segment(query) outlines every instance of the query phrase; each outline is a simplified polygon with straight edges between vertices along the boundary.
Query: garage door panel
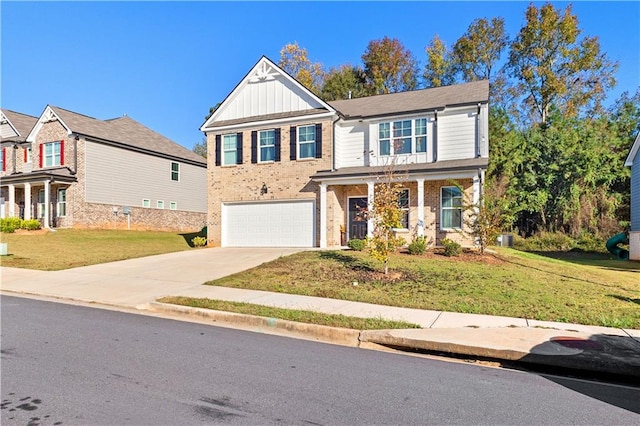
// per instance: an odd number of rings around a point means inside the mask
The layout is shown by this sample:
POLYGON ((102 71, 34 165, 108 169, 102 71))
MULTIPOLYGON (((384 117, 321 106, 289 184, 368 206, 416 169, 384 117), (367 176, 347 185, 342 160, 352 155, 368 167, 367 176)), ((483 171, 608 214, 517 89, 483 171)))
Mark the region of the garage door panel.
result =
POLYGON ((313 200, 306 200, 302 201, 292 201, 230 204, 222 204, 222 245, 233 247, 313 247, 315 243, 315 204, 313 200))

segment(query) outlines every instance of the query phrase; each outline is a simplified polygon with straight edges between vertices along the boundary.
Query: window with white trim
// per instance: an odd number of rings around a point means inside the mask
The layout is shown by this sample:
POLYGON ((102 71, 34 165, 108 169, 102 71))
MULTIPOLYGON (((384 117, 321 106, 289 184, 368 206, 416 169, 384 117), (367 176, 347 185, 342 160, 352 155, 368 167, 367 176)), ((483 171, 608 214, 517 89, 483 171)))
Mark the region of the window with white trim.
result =
POLYGON ((378 124, 379 128, 379 155, 384 156, 415 153, 426 152, 427 148, 427 118, 419 118, 411 120, 401 120, 390 122, 383 122, 378 124))
POLYGON ((173 201, 171 202, 170 203, 170 210, 177 210, 177 202, 173 201))
POLYGON ((45 192, 42 188, 42 190, 38 190, 37 203, 36 209, 37 217, 38 219, 42 219, 44 218, 45 210, 45 192))
POLYGON ((298 142, 298 150, 299 154, 298 157, 299 159, 310 158, 315 158, 316 154, 315 150, 316 144, 316 125, 309 125, 307 126, 300 126, 297 128, 298 142))
POLYGON ((60 140, 55 142, 45 143, 43 147, 43 167, 48 167, 57 166, 61 165, 61 144, 60 140))
POLYGON ((174 181, 179 181, 180 174, 179 171, 179 163, 175 162, 171 162, 171 180, 174 181))
POLYGON ((156 207, 159 209, 164 209, 164 201, 162 200, 157 200, 156 207))
POLYGON ((398 194, 398 206, 402 213, 401 220, 403 230, 409 228, 409 189, 402 189, 398 194))
POLYGON ((223 139, 222 147, 223 153, 223 160, 222 165, 233 165, 237 164, 237 134, 231 134, 223 135, 222 139, 223 139))
POLYGON ((31 163, 32 161, 32 148, 33 147, 29 146, 25 148, 24 161, 24 163, 31 163))
POLYGON ((462 228, 462 192, 457 186, 441 187, 441 218, 440 229, 458 229, 462 228))
POLYGON ((57 196, 57 215, 58 217, 62 217, 66 216, 66 188, 61 188, 63 189, 58 189, 57 196))
POLYGON ((146 208, 150 208, 151 207, 151 203, 150 199, 143 199, 142 202, 142 207, 146 208))
POLYGON ((260 131, 258 136, 259 142, 259 162, 273 162, 275 159, 275 129, 260 131))

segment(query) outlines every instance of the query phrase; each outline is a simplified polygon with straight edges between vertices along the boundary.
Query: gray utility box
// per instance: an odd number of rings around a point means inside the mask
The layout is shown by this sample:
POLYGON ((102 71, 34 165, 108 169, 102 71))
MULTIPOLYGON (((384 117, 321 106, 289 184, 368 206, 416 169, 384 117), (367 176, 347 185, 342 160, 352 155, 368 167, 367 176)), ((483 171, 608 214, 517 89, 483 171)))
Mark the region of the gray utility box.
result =
POLYGON ((503 247, 513 247, 513 235, 509 234, 502 234, 497 237, 497 245, 503 247))

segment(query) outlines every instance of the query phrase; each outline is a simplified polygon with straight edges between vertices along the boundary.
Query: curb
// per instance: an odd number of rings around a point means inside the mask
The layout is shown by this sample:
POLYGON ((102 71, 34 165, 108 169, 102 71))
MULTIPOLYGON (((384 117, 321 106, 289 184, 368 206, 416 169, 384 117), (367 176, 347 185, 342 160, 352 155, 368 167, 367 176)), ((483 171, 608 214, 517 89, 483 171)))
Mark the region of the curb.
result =
POLYGON ((270 333, 277 331, 291 333, 306 339, 352 347, 360 347, 360 331, 350 329, 297 322, 279 319, 200 308, 189 307, 158 302, 149 302, 145 307, 139 305, 138 309, 161 313, 176 314, 202 318, 230 325, 242 325, 261 332, 270 333))

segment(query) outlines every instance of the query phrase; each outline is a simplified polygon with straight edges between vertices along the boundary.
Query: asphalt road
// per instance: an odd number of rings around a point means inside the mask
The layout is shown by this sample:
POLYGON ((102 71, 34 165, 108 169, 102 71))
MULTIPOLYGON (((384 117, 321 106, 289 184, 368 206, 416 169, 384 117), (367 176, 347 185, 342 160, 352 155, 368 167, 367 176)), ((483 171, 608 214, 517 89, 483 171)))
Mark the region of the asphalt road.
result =
POLYGON ((263 334, 112 311, 3 296, 0 301, 1 315, 1 425, 188 424, 298 424, 303 425, 422 424, 640 424, 640 389, 442 361, 391 353, 336 346, 263 334))

